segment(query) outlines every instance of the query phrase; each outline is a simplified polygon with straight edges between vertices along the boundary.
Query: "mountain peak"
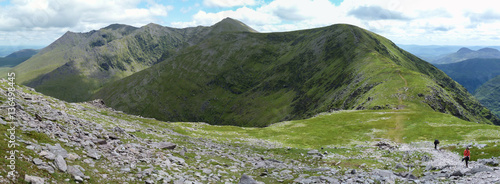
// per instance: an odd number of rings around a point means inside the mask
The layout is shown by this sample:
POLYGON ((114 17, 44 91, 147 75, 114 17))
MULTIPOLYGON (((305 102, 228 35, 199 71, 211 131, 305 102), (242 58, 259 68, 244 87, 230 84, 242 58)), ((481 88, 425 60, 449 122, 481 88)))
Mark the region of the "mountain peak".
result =
POLYGON ((240 21, 228 17, 211 26, 213 32, 219 33, 220 32, 257 32, 257 31, 240 21))
POLYGON ((496 53, 500 52, 499 50, 492 48, 483 48, 477 51, 479 52, 483 52, 496 53))
POLYGON ((101 29, 108 29, 112 30, 125 29, 135 29, 133 28, 137 29, 138 28, 129 25, 121 24, 112 24, 108 26, 101 29))
POLYGON ((474 51, 468 48, 464 47, 460 49, 456 52, 459 53, 467 53, 472 52, 474 51))

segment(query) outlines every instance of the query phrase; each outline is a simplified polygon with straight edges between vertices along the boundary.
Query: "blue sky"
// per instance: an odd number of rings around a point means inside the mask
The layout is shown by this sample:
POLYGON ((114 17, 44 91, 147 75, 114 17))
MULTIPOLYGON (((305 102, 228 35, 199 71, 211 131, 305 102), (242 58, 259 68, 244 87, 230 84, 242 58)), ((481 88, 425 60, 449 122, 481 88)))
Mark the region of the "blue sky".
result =
POLYGON ((77 32, 86 32, 99 29, 113 23, 119 23, 140 27, 152 22, 165 26, 181 28, 196 26, 210 26, 227 17, 232 17, 241 21, 260 32, 280 32, 320 27, 340 23, 352 24, 374 32, 390 39, 399 44, 436 45, 496 45, 500 39, 500 9, 496 8, 496 1, 482 0, 469 1, 453 0, 300 0, 70 0, 0 0, 0 45, 14 46, 25 45, 48 45, 68 31, 77 32))

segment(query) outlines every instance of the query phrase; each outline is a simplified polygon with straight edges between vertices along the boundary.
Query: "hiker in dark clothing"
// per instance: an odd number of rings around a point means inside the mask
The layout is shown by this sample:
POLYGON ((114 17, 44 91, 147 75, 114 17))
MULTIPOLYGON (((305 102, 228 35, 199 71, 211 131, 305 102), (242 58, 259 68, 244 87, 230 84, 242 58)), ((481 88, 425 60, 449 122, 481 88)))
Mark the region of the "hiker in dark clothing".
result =
POLYGON ((437 149, 437 145, 440 143, 438 139, 435 139, 434 143, 435 147, 435 149, 437 149))
POLYGON ((461 160, 464 161, 465 159, 466 167, 468 167, 468 162, 470 159, 470 152, 469 147, 466 147, 466 150, 464 150, 464 158, 461 160))

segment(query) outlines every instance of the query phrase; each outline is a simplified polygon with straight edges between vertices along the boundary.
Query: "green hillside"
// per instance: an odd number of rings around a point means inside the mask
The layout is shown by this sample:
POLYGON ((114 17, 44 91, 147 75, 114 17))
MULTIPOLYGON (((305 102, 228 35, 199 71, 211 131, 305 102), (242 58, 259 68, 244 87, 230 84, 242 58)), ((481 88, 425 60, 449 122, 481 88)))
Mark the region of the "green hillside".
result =
POLYGON ((140 28, 124 25, 114 24, 96 31, 85 33, 76 33, 68 32, 32 58, 14 68, 13 71, 17 73, 19 83, 27 85, 47 95, 72 102, 89 100, 92 94, 107 83, 117 80, 152 66, 158 62, 170 57, 181 49, 197 43, 202 40, 223 29, 227 31, 254 31, 240 22, 227 18, 225 21, 211 27, 202 27, 179 29, 165 27, 151 23, 140 28))
POLYGON ((443 71, 454 80, 465 87, 470 93, 474 94, 475 90, 487 81, 499 75, 500 75, 500 59, 486 59, 477 58, 473 59, 469 59, 461 62, 446 64, 442 64, 434 65, 438 68, 443 71))
MULTIPOLYGON (((34 55, 38 52, 38 50, 32 49, 22 49, 24 50, 17 51, 10 54, 4 57, 0 57, 0 68, 10 68, 15 66, 25 61, 34 55)), ((3 74, 1 71, 0 74, 3 74)))
POLYGON ((226 32, 214 35, 197 44, 182 50, 177 54, 162 61, 155 66, 103 87, 93 98, 103 98, 107 105, 129 113, 155 118, 166 121, 199 121, 214 124, 229 124, 243 126, 266 126, 272 123, 281 121, 308 118, 320 113, 334 110, 365 109, 405 109, 424 112, 433 111, 448 113, 468 121, 500 124, 498 118, 492 115, 490 111, 482 106, 461 86, 432 65, 399 48, 392 42, 376 34, 351 25, 334 25, 328 27, 291 32, 275 33, 226 32))
POLYGON ((495 114, 499 117, 500 117, 500 75, 488 81, 479 87, 476 91, 474 95, 481 103, 483 105, 488 108, 495 114))
MULTIPOLYGON (((16 148, 11 148, 9 140, 0 142, 0 147, 6 150, 6 156, 0 157, 0 183, 28 183, 26 175, 42 177, 46 183, 83 183, 115 183, 176 182, 175 176, 182 176, 198 183, 236 183, 243 173, 265 183, 297 183, 295 179, 306 177, 319 183, 329 183, 319 178, 331 177, 340 183, 350 183, 355 168, 360 181, 375 183, 410 183, 402 173, 410 173, 423 183, 478 182, 493 177, 498 177, 494 171, 468 174, 460 178, 441 178, 444 174, 449 176, 458 169, 464 169, 459 156, 465 146, 472 146, 473 169, 477 168, 480 159, 499 157, 500 149, 497 145, 500 138, 500 127, 464 121, 454 116, 437 112, 406 109, 390 110, 352 110, 323 113, 308 119, 280 122, 263 128, 209 125, 205 123, 176 122, 168 123, 149 118, 130 115, 104 107, 98 102, 70 103, 40 94, 24 86, 17 86, 14 95, 18 117, 29 121, 11 121, 6 108, 0 108, 0 130, 8 135, 11 128, 15 127, 16 148), (15 150, 18 156, 15 162, 16 177, 7 177, 11 163, 10 150, 15 150), (54 158, 50 159, 50 153, 68 154, 63 160, 68 169, 64 172, 54 158), (396 178, 380 178, 371 172, 383 169, 396 178), (168 142, 177 146, 171 149, 158 149, 153 146, 161 142, 168 142), (432 142, 435 138, 440 140, 439 150, 434 150, 432 142), (217 178, 202 178, 203 174, 210 173, 218 173, 217 178), (430 173, 441 175, 433 179, 426 178, 430 173), (397 168, 398 163, 412 168, 408 169, 397 168), (451 160, 451 162, 436 163, 435 160, 451 160), (291 177, 284 178, 282 173, 290 173, 291 177), (78 172, 70 171, 69 167, 76 167, 78 172), (79 175, 88 176, 77 181, 79 175), (389 147, 378 146, 382 143, 389 147)), ((10 96, 4 93, 10 86, 7 80, 0 79, 0 106, 8 106, 10 96)))

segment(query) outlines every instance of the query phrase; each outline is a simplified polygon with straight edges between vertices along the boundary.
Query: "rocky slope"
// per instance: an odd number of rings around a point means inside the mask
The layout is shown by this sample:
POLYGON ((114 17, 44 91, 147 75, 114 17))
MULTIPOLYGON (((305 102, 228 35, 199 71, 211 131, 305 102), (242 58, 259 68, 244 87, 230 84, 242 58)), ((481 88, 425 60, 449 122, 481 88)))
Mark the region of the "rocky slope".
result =
MULTIPOLYGON (((95 183, 253 183, 257 181, 265 183, 372 183, 376 182, 391 183, 400 182, 491 183, 500 182, 500 172, 497 158, 473 161, 470 168, 464 168, 459 156, 446 150, 435 151, 430 142, 401 144, 386 140, 375 139, 353 146, 343 146, 327 147, 317 150, 304 149, 299 147, 283 147, 279 143, 261 139, 246 139, 242 137, 233 137, 229 139, 220 139, 209 137, 194 137, 186 135, 186 131, 195 132, 204 123, 168 123, 130 115, 108 108, 99 100, 83 103, 69 103, 42 95, 29 88, 17 87, 11 91, 14 95, 14 99, 8 99, 9 85, 6 80, 0 79, 1 111, 0 127, 4 133, 15 126, 14 138, 5 135, 0 147, 8 151, 16 150, 14 157, 14 178, 7 177, 7 173, 11 171, 8 166, 11 161, 8 156, 0 158, 0 183, 14 183, 50 183, 74 182, 95 183), (8 111, 11 100, 15 102, 15 121, 9 118, 8 111), (9 140, 17 143, 17 147, 12 148, 7 145, 9 140), (359 164, 359 160, 366 160, 368 164, 359 164)), ((472 145, 472 149, 478 152, 487 145, 466 143, 462 146, 472 145)))
POLYGON ((155 118, 167 121, 197 121, 212 124, 227 124, 243 126, 264 126, 281 121, 307 118, 319 113, 335 110, 366 109, 394 109, 433 110, 453 115, 469 121, 500 124, 500 120, 487 109, 480 105, 465 89, 432 65, 399 48, 389 40, 381 36, 355 26, 339 24, 321 28, 281 33, 228 32, 217 34, 183 50, 152 67, 103 87, 92 97, 103 99, 108 106, 133 114, 155 118))

